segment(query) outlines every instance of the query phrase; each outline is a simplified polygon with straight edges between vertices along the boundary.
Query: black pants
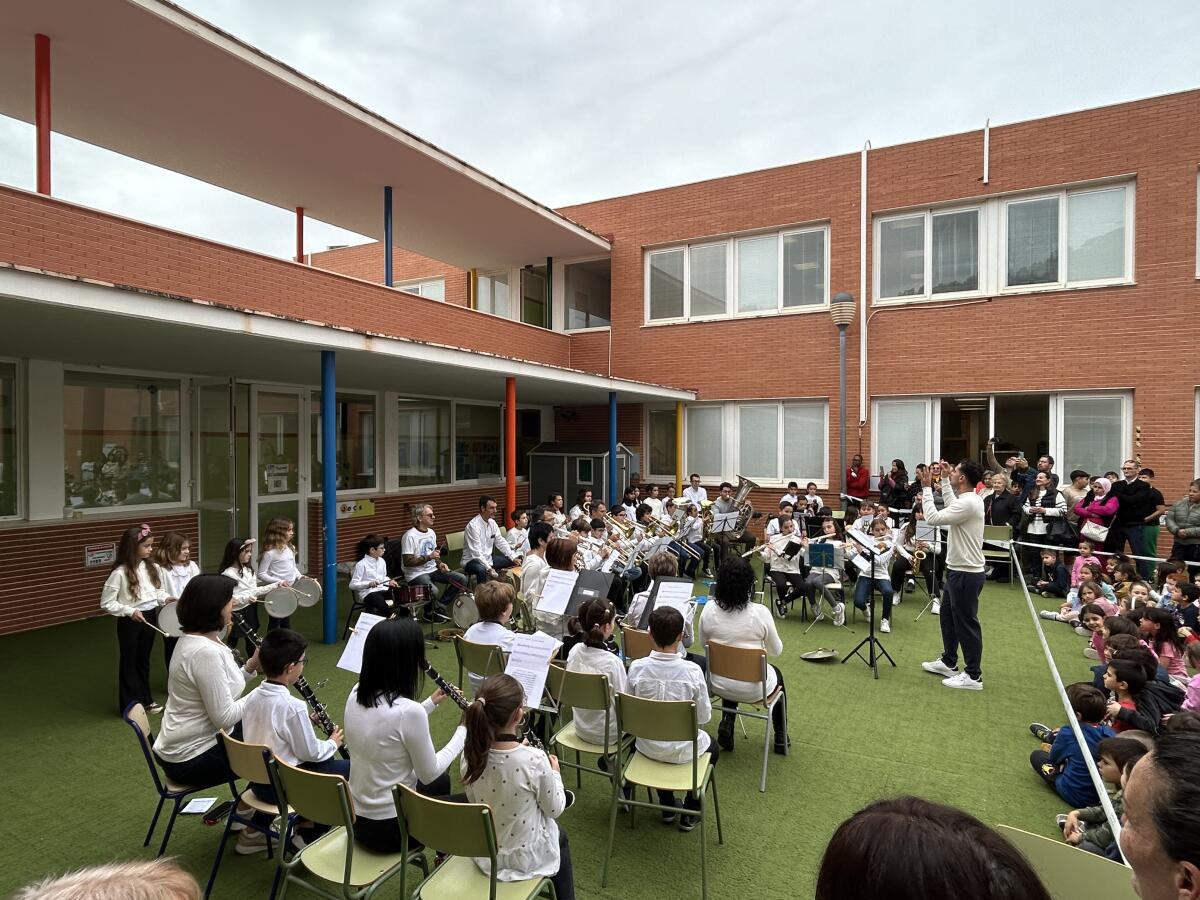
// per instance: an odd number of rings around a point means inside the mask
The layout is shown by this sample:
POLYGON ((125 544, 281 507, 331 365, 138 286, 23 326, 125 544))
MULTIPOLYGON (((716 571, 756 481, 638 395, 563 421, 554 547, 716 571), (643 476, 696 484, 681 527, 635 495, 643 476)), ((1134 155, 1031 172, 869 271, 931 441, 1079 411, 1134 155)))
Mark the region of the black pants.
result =
MULTIPOLYGON (((1178 538, 1174 542, 1169 558, 1180 560, 1186 562, 1200 562, 1200 543, 1196 544, 1181 544, 1178 538)), ((1188 567, 1189 575, 1194 575, 1196 570, 1194 567, 1188 567)))
MULTIPOLYGON (((785 712, 786 700, 786 689, 782 673, 776 665, 770 665, 776 675, 778 685, 784 695, 783 699, 774 705, 772 712, 772 722, 775 742, 780 743, 787 737, 787 725, 785 712)), ((722 699, 722 709, 730 713, 738 708, 739 702, 735 701, 722 699)))
MULTIPOLYGON (((178 784, 201 788, 230 783, 235 777, 229 768, 225 753, 218 736, 217 742, 198 756, 181 762, 167 762, 155 755, 163 771, 170 780, 178 784)), ((241 726, 239 722, 231 731, 232 736, 240 740, 241 736, 241 726)))
MULTIPOLYGON (((355 838, 358 843, 375 853, 388 854, 402 852, 401 837, 398 819, 394 817, 376 820, 358 816, 354 823, 355 838)), ((418 782, 416 786, 417 792, 423 795, 453 802, 467 802, 464 794, 450 795, 450 779, 448 773, 444 773, 429 784, 418 782)), ((424 845, 410 836, 407 849, 414 850, 421 849, 424 845)))
MULTIPOLYGON (((151 654, 156 633, 152 628, 127 616, 120 616, 115 618, 119 655, 118 669, 119 715, 131 703, 141 703, 147 707, 153 702, 150 685, 149 671, 151 654)), ((144 613, 147 622, 155 622, 155 610, 144 613)))
POLYGON ((972 573, 950 570, 947 576, 939 617, 944 650, 942 658, 943 663, 951 668, 957 668, 958 652, 961 645, 967 674, 977 680, 981 679, 981 661, 983 646, 982 632, 978 617, 979 596, 985 580, 985 573, 972 573))
POLYGON ((367 612, 384 617, 390 616, 396 609, 391 589, 381 589, 372 592, 363 597, 361 601, 367 612))
POLYGON ((1030 762, 1033 769, 1049 786, 1054 787, 1059 773, 1058 768, 1052 764, 1049 752, 1039 749, 1031 752, 1030 762))
POLYGON ((772 570, 768 573, 777 590, 778 603, 783 604, 791 603, 805 594, 805 583, 803 574, 797 573, 786 573, 772 570))
MULTIPOLYGON (((906 578, 915 577, 913 562, 900 556, 894 560, 890 569, 891 582, 895 590, 903 590, 903 585, 906 578)), ((927 592, 931 596, 937 595, 937 585, 935 556, 927 555, 920 565, 920 574, 924 579, 927 592)))

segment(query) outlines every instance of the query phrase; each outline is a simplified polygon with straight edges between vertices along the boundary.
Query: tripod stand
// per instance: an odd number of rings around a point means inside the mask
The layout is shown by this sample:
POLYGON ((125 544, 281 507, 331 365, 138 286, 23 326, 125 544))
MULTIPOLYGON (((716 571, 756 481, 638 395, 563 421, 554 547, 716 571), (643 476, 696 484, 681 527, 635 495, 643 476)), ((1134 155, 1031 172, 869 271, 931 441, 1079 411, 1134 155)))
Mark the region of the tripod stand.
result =
POLYGON ((868 635, 841 660, 842 664, 846 663, 851 656, 857 656, 872 669, 876 681, 879 677, 879 657, 883 657, 895 668, 896 664, 881 642, 876 636, 875 629, 876 618, 875 611, 875 598, 876 590, 874 573, 876 550, 863 544, 863 552, 867 557, 870 564, 866 574, 869 579, 868 608, 868 635), (867 657, 861 653, 864 644, 867 648, 867 657))

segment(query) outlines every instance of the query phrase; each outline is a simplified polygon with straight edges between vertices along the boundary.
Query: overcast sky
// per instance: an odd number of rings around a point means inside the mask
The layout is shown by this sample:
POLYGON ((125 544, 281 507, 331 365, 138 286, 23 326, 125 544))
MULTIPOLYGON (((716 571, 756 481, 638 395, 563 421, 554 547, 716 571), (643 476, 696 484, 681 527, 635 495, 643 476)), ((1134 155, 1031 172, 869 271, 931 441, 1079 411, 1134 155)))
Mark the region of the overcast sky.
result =
MULTIPOLYGON (((565 2, 510 0, 450 3, 445 0, 179 0, 183 6, 532 197, 557 206, 857 150, 870 138, 875 147, 998 124, 1200 86, 1200 2, 1181 0, 1136 4, 1127 0, 891 3, 865 0, 719 3, 683 0, 565 2)), ((59 136, 55 139, 55 193, 65 199, 280 256, 292 255, 292 214, 59 136)), ((33 189, 33 128, 0 116, 0 181, 33 189)), ((311 221, 307 230, 308 251, 364 239, 311 221)))

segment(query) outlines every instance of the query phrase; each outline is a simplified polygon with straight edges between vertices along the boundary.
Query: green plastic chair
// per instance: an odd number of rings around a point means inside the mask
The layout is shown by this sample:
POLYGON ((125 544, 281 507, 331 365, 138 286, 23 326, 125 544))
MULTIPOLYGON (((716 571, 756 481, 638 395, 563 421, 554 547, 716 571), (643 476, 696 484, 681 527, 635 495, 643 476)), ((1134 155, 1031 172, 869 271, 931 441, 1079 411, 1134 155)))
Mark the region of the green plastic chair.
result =
MULTIPOLYGON (((455 803, 426 797, 402 784, 392 788, 402 839, 406 843, 410 837, 450 855, 416 889, 410 896, 424 900, 467 900, 486 897, 490 900, 526 900, 542 895, 554 900, 556 896, 552 882, 544 876, 513 882, 499 882, 496 878, 497 840, 491 810, 486 804, 455 803), (473 858, 486 858, 490 860, 489 874, 483 874, 473 858)), ((400 889, 400 898, 409 898, 403 874, 400 889)))
POLYGON ((696 704, 691 701, 655 701, 618 692, 615 699, 618 723, 621 731, 635 738, 662 741, 685 741, 692 744, 691 762, 677 764, 660 762, 646 757, 629 745, 627 753, 619 751, 620 775, 614 782, 610 812, 609 834, 601 884, 606 887, 609 864, 612 854, 619 803, 627 803, 631 810, 631 828, 634 824, 634 812, 638 806, 678 813, 678 807, 668 807, 654 801, 654 791, 695 792, 699 798, 700 854, 702 881, 702 900, 707 898, 706 840, 705 812, 707 793, 711 789, 719 844, 724 844, 714 770, 709 752, 698 752, 698 726, 696 704), (627 785, 635 787, 634 796, 622 800, 620 789, 627 785), (646 787, 649 801, 636 800, 636 786, 646 787))
POLYGON ((458 685, 467 686, 463 679, 464 670, 477 676, 482 679, 494 674, 504 673, 506 661, 503 649, 500 645, 474 643, 466 640, 462 635, 456 635, 454 639, 455 650, 458 662, 458 685))
POLYGON ((612 712, 607 676, 599 673, 574 672, 563 669, 556 672, 552 665, 548 679, 552 696, 558 700, 560 711, 569 708, 605 712, 604 743, 598 744, 587 741, 578 735, 574 721, 568 722, 555 733, 551 740, 552 747, 573 751, 574 762, 567 761, 560 752, 560 767, 573 768, 577 774, 577 787, 582 787, 582 772, 587 772, 601 776, 615 783, 618 759, 617 745, 608 741, 612 712), (610 760, 608 771, 597 766, 589 766, 581 762, 581 753, 610 760), (557 682, 557 690, 551 680, 557 682))
POLYGON ((293 884, 331 900, 358 900, 371 897, 379 887, 398 874, 401 878, 401 896, 406 896, 403 891, 405 870, 409 864, 418 865, 426 876, 429 870, 423 850, 388 854, 377 854, 357 845, 353 838, 354 811, 348 783, 341 776, 312 773, 272 759, 276 785, 282 789, 281 802, 285 802, 300 816, 316 823, 331 826, 330 831, 286 860, 281 852, 278 864, 280 877, 279 900, 284 900, 289 885, 293 884), (301 868, 323 880, 341 886, 340 895, 301 877, 301 868))
MULTIPOLYGON (((773 708, 778 702, 783 704, 785 723, 787 718, 787 701, 781 685, 768 695, 766 691, 767 679, 767 658, 764 649, 735 647, 715 641, 706 643, 707 665, 706 677, 711 695, 720 697, 713 688, 711 679, 714 675, 737 681, 762 683, 763 696, 753 701, 740 701, 737 709, 728 712, 736 717, 759 719, 765 722, 760 791, 765 793, 767 781, 767 771, 771 745, 773 708)), ((722 716, 727 712, 722 708, 722 716)), ((785 746, 785 756, 789 752, 785 746)))

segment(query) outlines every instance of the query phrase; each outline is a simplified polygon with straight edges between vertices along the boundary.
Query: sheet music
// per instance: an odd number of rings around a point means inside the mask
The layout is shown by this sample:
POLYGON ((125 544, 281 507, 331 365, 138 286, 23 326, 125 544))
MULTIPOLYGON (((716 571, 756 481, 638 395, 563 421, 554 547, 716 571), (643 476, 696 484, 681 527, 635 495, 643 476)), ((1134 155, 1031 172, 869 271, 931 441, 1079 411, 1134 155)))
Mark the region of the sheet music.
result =
POLYGON ((677 609, 686 620, 691 617, 694 585, 691 581, 678 577, 665 577, 656 580, 651 586, 646 604, 637 622, 631 622, 632 627, 642 630, 648 630, 650 616, 655 609, 665 606, 677 609))
POLYGON ((562 616, 565 612, 576 583, 578 576, 577 572, 551 569, 544 584, 541 596, 535 606, 536 611, 548 615, 562 616))
POLYGON ((363 652, 367 635, 374 626, 385 619, 378 615, 362 612, 358 619, 340 658, 336 666, 356 674, 361 673, 363 652))
POLYGON ((712 526, 709 533, 733 532, 739 515, 738 511, 734 511, 729 513, 714 513, 712 526))
POLYGON ((525 694, 525 706, 530 707, 539 706, 544 691, 550 660, 558 651, 562 643, 550 636, 540 632, 529 634, 516 634, 504 672, 520 682, 525 694))
POLYGON ((924 521, 917 522, 914 536, 915 540, 924 541, 931 544, 935 542, 937 538, 937 527, 924 521))
POLYGON ((871 568, 871 560, 865 555, 860 553, 852 557, 851 561, 856 568, 863 574, 870 574, 871 568))

